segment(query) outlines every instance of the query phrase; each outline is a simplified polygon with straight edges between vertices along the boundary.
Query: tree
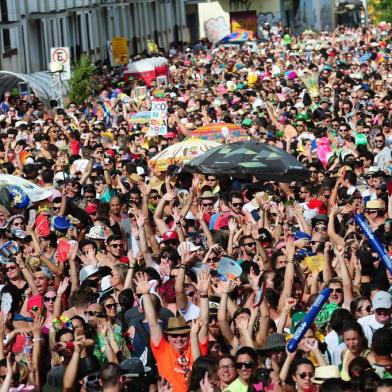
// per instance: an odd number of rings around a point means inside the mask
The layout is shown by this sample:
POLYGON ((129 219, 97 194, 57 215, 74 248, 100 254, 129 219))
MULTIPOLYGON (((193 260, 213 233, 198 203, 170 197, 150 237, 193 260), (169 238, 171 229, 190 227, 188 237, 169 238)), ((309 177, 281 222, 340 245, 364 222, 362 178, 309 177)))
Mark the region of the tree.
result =
POLYGON ((93 77, 95 71, 95 67, 92 62, 90 57, 86 55, 82 55, 79 60, 74 66, 69 85, 70 87, 70 92, 69 96, 71 100, 78 104, 81 104, 85 102, 89 95, 93 94, 96 84, 93 77))
POLYGON ((392 22, 392 1, 390 0, 370 0, 368 1, 369 13, 370 15, 373 23, 378 23, 382 21, 391 22, 392 22))

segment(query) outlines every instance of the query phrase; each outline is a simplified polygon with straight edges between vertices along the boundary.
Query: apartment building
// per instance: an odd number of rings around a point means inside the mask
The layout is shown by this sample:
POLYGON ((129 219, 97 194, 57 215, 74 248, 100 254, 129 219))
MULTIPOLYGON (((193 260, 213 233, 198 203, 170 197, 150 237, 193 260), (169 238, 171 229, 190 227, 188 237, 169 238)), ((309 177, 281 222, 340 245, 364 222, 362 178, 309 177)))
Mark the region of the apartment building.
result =
POLYGON ((160 45, 168 49, 170 42, 175 40, 184 41, 188 40, 188 31, 186 27, 184 0, 0 0, 0 69, 20 73, 30 73, 47 70, 50 59, 50 47, 69 46, 71 54, 71 61, 75 60, 81 53, 89 53, 95 60, 108 58, 108 44, 113 36, 124 36, 128 38, 129 53, 137 53, 146 49, 148 39, 153 40, 160 45))

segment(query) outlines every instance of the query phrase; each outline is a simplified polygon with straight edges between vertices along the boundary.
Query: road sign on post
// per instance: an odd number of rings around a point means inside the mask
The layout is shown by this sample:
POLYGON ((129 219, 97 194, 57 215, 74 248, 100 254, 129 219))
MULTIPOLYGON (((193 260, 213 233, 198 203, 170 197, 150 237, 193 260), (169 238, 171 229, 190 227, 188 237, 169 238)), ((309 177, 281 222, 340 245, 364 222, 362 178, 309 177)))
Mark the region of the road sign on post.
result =
POLYGON ((63 70, 61 75, 61 79, 64 80, 69 80, 71 76, 70 57, 70 52, 69 47, 52 47, 50 50, 50 58, 51 62, 60 62, 63 66, 63 70))

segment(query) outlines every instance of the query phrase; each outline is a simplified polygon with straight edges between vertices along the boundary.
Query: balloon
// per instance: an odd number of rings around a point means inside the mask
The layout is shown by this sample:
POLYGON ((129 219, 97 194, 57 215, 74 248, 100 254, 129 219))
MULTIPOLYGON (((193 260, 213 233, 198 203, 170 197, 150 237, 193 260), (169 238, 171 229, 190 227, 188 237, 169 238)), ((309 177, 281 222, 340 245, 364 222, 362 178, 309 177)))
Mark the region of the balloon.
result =
POLYGON ((289 340, 287 346, 288 351, 292 353, 297 349, 298 345, 304 336, 307 331, 310 327, 325 303, 328 299, 332 289, 328 288, 324 288, 320 293, 302 321, 297 328, 292 339, 289 340))
POLYGON ((385 267, 386 267, 392 275, 392 261, 389 255, 382 244, 369 225, 365 217, 360 214, 356 214, 354 218, 356 223, 360 228, 362 232, 366 237, 369 243, 373 250, 377 253, 385 267))

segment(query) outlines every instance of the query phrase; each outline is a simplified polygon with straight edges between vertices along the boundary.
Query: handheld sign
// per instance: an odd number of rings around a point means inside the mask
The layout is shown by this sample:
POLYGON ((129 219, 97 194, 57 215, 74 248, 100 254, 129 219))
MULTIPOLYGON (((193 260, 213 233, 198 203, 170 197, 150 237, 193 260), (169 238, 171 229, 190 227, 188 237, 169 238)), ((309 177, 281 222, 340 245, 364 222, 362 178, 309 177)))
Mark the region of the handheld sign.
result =
POLYGON ((311 326, 313 322, 324 305, 328 299, 332 289, 328 288, 324 288, 321 292, 311 307, 301 323, 300 323, 295 332, 293 338, 289 340, 287 346, 287 350, 292 353, 297 349, 298 345, 307 331, 311 326))
POLYGON ((384 246, 382 244, 369 225, 365 217, 361 214, 356 214, 354 218, 356 223, 360 228, 362 232, 366 237, 369 243, 373 250, 377 253, 385 267, 389 270, 388 271, 392 274, 392 261, 384 246))

